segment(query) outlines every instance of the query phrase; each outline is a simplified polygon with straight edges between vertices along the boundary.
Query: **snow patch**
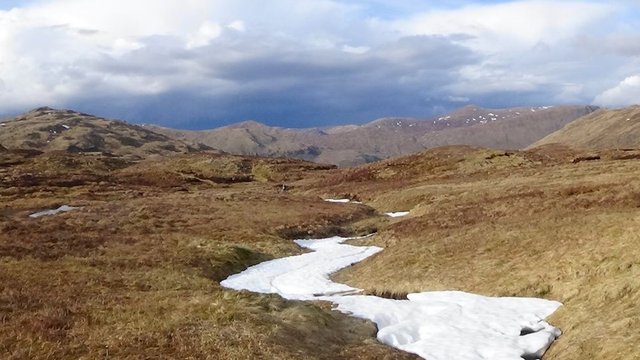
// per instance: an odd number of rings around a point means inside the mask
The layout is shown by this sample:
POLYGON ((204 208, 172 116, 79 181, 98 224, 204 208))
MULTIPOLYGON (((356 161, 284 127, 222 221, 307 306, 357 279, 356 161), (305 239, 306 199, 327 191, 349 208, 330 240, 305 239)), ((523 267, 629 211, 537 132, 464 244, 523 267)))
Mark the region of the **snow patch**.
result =
POLYGON ((71 128, 70 126, 63 124, 61 126, 66 129, 67 129, 67 130, 71 128))
POLYGON ((352 200, 348 199, 324 199, 324 201, 334 203, 348 203, 352 200))
POLYGON ((389 217, 395 218, 399 217, 403 217, 409 215, 410 212, 408 211, 402 211, 400 212, 386 212, 385 215, 387 215, 389 217))
POLYGON ((324 201, 334 203, 349 203, 358 204, 362 204, 362 202, 358 201, 350 200, 352 199, 348 199, 344 198, 346 199, 323 199, 324 201))
POLYGON ((335 283, 329 279, 329 275, 341 269, 363 260, 383 249, 378 247, 362 247, 342 244, 344 241, 357 238, 332 237, 318 240, 294 240, 299 246, 315 251, 310 253, 268 261, 251 267, 241 273, 231 276, 219 284, 225 287, 240 290, 247 290, 260 293, 275 293, 287 299, 302 300, 317 300, 321 297, 342 294, 352 294, 362 291, 343 284, 335 283))
POLYGON ((393 300, 370 296, 331 297, 331 301, 337 304, 337 310, 357 317, 375 322, 378 327, 377 338, 383 343, 430 360, 522 360, 522 358, 540 358, 556 338, 560 335, 560 331, 543 320, 549 316, 561 305, 556 302, 539 299, 517 298, 495 298, 455 291, 410 293, 407 300, 393 300))
POLYGON ((296 240, 297 245, 315 252, 268 261, 252 267, 221 282, 222 286, 237 290, 246 290, 262 293, 274 293, 291 300, 321 300, 333 302, 338 311, 375 322, 378 328, 377 338, 383 343, 431 360, 521 360, 525 358, 540 358, 561 332, 543 320, 561 306, 559 302, 532 298, 488 297, 456 291, 440 291, 409 294, 407 300, 396 300, 355 294, 362 290, 330 281, 329 275, 382 251, 380 247, 368 246, 362 247, 342 244, 351 238, 333 237, 319 240, 296 240))
POLYGON ((6 126, 6 123, 0 123, 0 126, 6 126))
POLYGON ((32 218, 37 218, 45 216, 51 216, 56 215, 63 212, 67 212, 78 209, 80 208, 76 207, 72 207, 67 205, 63 205, 56 209, 54 209, 46 210, 34 213, 28 216, 32 218))

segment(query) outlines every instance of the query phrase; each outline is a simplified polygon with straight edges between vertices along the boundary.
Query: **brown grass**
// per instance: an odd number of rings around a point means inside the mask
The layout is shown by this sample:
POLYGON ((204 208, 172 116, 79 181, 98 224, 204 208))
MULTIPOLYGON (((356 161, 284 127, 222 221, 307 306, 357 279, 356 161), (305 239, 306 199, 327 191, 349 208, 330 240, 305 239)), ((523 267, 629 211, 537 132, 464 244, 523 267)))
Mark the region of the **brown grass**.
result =
POLYGON ((167 155, 209 149, 210 148, 197 144, 188 144, 151 131, 144 127, 130 124, 120 121, 106 119, 68 110, 58 110, 47 108, 39 108, 12 119, 6 120, 0 134, 0 141, 7 149, 29 149, 47 152, 54 151, 61 151, 77 153, 109 153, 134 159, 141 159, 153 154, 160 155, 167 155))
MULTIPOLYGON (((220 184, 188 181, 181 177, 168 177, 192 166, 203 174, 218 174, 224 168, 245 160, 235 157, 215 157, 215 166, 202 167, 203 155, 157 160, 132 166, 107 166, 104 158, 94 158, 92 166, 85 163, 88 158, 77 155, 62 156, 56 164, 68 162, 73 166, 43 167, 50 155, 43 155, 28 159, 21 158, 21 164, 0 166, 0 199, 0 358, 5 359, 237 359, 415 358, 378 344, 374 338, 375 326, 332 311, 326 305, 286 301, 278 297, 223 290, 218 284, 220 280, 251 265, 272 258, 301 252, 285 235, 313 234, 341 229, 350 223, 371 216, 371 210, 363 206, 342 206, 323 202, 317 197, 278 192, 267 178, 245 183, 220 184), (27 216, 30 212, 63 204, 82 206, 77 211, 33 220, 27 216), (151 167, 160 175, 153 183, 135 183, 137 168, 140 176, 151 167), (87 177, 84 182, 59 186, 59 180, 80 175, 87 177), (33 181, 18 182, 29 173, 33 181)), ((306 171, 313 174, 313 167, 301 162, 259 160, 262 169, 278 169, 278 179, 299 177, 306 171)), ((242 171, 230 169, 224 176, 235 176, 242 171)), ((246 157, 251 165, 258 160, 246 157)))
POLYGON ((566 125, 566 126, 558 131, 551 134, 536 142, 533 146, 556 143, 589 149, 626 149, 640 148, 640 144, 638 135, 640 131, 640 106, 631 106, 626 108, 616 109, 602 109, 592 113, 566 125))
POLYGON ((371 180, 334 183, 333 187, 310 191, 341 192, 348 188, 380 210, 412 210, 409 217, 380 224, 381 235, 360 242, 385 246, 384 252, 336 275, 336 280, 366 289, 370 293, 391 297, 401 297, 408 292, 435 290, 461 290, 496 296, 532 296, 561 300, 565 305, 549 320, 565 332, 544 359, 637 359, 640 352, 640 276, 640 163, 636 160, 618 160, 617 154, 603 153, 600 160, 573 164, 564 149, 556 156, 547 148, 543 157, 537 152, 487 157, 487 149, 449 148, 369 166, 368 172, 385 172, 392 175, 371 180))
POLYGON ((301 162, 207 155, 188 155, 133 164, 112 164, 98 157, 85 165, 73 155, 71 165, 47 168, 47 155, 17 155, 0 167, 0 339, 0 351, 7 358, 197 358, 226 359, 261 358, 412 358, 375 342, 373 325, 329 311, 328 305, 283 301, 279 297, 224 291, 217 281, 250 265, 272 258, 301 252, 289 238, 378 231, 380 235, 359 241, 384 246, 383 252, 337 275, 337 279, 384 297, 403 298, 408 292, 457 289, 489 295, 541 297, 563 301, 564 306, 549 320, 565 331, 544 359, 636 359, 640 351, 640 279, 640 163, 626 151, 598 152, 599 160, 571 163, 585 153, 564 147, 548 146, 525 152, 507 152, 465 147, 448 147, 355 169, 331 170, 301 162), (319 195, 357 197, 380 211, 412 210, 409 218, 387 219, 365 205, 325 203, 319 195), (33 211, 65 204, 83 207, 79 210, 49 218, 31 219, 26 216, 33 211), (191 181, 184 173, 199 177, 251 175, 251 182, 191 181), (63 180, 81 176, 83 182, 64 185, 63 180), (289 184, 292 190, 280 192, 281 183, 289 184), (146 177, 154 181, 135 182, 146 177))

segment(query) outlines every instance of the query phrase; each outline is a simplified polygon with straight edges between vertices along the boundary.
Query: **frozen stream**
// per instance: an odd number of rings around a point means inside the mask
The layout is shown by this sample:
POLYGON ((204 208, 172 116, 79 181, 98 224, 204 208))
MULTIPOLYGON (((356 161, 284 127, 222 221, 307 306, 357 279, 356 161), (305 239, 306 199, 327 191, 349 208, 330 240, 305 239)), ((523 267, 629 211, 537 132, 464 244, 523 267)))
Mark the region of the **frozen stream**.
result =
POLYGON ((305 254, 267 261, 252 267, 221 282, 224 287, 261 293, 274 293, 291 300, 320 300, 333 302, 337 310, 356 317, 373 321, 378 327, 377 338, 383 343, 430 360, 516 360, 540 358, 555 339, 560 335, 560 330, 543 321, 562 305, 558 302, 532 298, 495 298, 454 291, 425 292, 409 294, 407 300, 395 300, 371 296, 357 295, 361 290, 331 281, 329 275, 382 251, 380 247, 365 247, 342 244, 350 238, 333 237, 319 240, 295 240, 299 246, 314 251, 305 254))

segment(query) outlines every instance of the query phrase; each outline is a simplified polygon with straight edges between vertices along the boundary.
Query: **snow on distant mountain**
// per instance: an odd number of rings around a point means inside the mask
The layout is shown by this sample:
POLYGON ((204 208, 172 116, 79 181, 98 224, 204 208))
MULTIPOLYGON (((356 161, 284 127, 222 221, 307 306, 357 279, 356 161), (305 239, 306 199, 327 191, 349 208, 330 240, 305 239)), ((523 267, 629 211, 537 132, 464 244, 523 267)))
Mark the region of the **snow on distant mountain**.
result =
POLYGON ((295 129, 272 127, 253 121, 244 122, 216 129, 203 131, 186 131, 155 127, 151 129, 175 139, 204 144, 231 153, 268 156, 282 156, 335 164, 342 166, 350 166, 408 154, 438 146, 463 144, 508 149, 524 148, 580 117, 595 111, 597 107, 587 106, 556 106, 524 107, 504 109, 486 109, 472 104, 444 115, 429 119, 393 117, 379 119, 363 125, 345 125, 328 128, 295 129))

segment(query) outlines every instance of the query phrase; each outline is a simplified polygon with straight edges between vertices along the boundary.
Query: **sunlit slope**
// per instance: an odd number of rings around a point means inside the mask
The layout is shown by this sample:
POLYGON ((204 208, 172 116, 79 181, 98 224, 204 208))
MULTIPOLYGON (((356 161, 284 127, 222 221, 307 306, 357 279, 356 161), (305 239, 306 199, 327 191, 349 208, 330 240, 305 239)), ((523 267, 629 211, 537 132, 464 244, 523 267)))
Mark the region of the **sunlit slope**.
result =
POLYGON ((46 152, 55 151, 62 151, 76 153, 95 152, 121 156, 125 155, 138 158, 142 158, 151 155, 165 155, 179 153, 184 153, 211 148, 203 146, 190 145, 179 140, 174 140, 164 135, 159 134, 139 126, 120 121, 102 118, 70 110, 59 110, 48 108, 39 108, 9 120, 0 121, 0 143, 8 149, 28 149, 46 152))
POLYGON ((613 149, 640 148, 640 106, 634 106, 615 110, 600 110, 572 122, 560 130, 555 132, 535 143, 531 147, 547 144, 557 143, 589 149, 613 149))
POLYGON ((488 295, 509 295, 541 297, 560 301, 565 304, 549 321, 565 332, 544 359, 636 359, 640 351, 640 307, 640 196, 640 161, 629 152, 602 152, 600 158, 561 146, 546 146, 526 152, 508 152, 468 147, 439 148, 415 155, 342 171, 319 180, 309 191, 327 194, 352 193, 381 211, 411 210, 409 217, 378 221, 379 236, 365 241, 386 248, 383 252, 337 275, 335 280, 381 295, 401 298, 408 292, 435 290, 462 290, 488 295))
POLYGON ((330 310, 329 306, 286 301, 276 295, 259 295, 223 290, 219 281, 250 266, 272 258, 301 253, 291 238, 326 235, 346 229, 350 222, 371 217, 374 211, 363 205, 341 205, 328 203, 316 196, 304 196, 281 190, 278 184, 325 172, 327 167, 296 160, 279 160, 212 154, 181 154, 138 161, 100 154, 45 153, 11 151, 0 156, 0 305, 0 352, 2 359, 214 359, 416 359, 375 341, 375 325, 330 310), (74 206, 74 211, 33 218, 31 214, 63 205, 74 206))

